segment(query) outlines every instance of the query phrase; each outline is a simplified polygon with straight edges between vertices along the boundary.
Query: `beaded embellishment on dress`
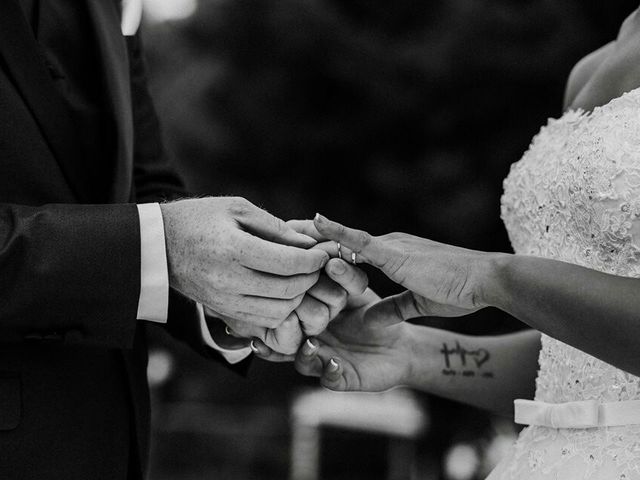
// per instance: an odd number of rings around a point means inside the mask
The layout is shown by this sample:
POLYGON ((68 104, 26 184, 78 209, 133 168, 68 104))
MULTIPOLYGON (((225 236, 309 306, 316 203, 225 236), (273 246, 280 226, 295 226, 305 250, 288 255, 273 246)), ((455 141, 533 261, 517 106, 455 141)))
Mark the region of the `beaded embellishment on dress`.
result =
MULTIPOLYGON (((504 185, 501 213, 515 253, 550 258, 621 276, 640 277, 640 89, 636 89, 589 113, 571 110, 558 119, 551 119, 534 138, 523 158, 512 166, 504 185)), ((512 452, 491 475, 489 479, 601 479, 640 480, 640 426, 579 429, 555 429, 531 426, 523 430, 512 452)), ((561 342, 543 335, 535 399, 551 403, 593 399, 603 402, 640 399, 640 379, 561 342)))

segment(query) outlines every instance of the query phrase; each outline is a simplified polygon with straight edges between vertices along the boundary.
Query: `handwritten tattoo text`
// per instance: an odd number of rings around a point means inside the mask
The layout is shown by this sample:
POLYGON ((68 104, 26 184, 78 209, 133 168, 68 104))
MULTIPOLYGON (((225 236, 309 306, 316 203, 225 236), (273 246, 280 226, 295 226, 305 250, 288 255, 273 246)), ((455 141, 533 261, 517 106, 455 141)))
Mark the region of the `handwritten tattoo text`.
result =
POLYGON ((483 348, 472 350, 468 350, 461 345, 457 340, 454 346, 450 347, 447 343, 443 343, 440 352, 443 356, 445 367, 442 371, 442 375, 451 376, 473 377, 490 378, 494 378, 494 373, 483 368, 490 359, 490 352, 483 348))

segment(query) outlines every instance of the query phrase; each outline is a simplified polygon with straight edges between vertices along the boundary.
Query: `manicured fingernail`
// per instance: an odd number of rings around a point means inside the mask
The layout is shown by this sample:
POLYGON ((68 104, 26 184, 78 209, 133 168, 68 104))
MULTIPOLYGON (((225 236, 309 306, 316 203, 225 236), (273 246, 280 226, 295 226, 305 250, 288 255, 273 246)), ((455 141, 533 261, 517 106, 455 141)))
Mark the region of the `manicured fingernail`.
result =
POLYGON ((337 362, 334 358, 331 358, 329 363, 328 370, 331 372, 335 372, 338 370, 339 366, 337 362))
POLYGON ((255 343, 253 339, 250 343, 250 347, 254 354, 255 353, 259 353, 259 351, 255 344, 255 343))
POLYGON ((306 355, 310 355, 314 353, 318 347, 316 343, 314 343, 311 339, 307 339, 305 343, 305 349, 303 349, 303 353, 306 355))
POLYGON ((341 275, 345 273, 347 268, 345 262, 340 260, 331 263, 330 269, 332 273, 336 274, 337 275, 341 275))
POLYGON ((327 219, 319 213, 316 213, 314 220, 321 223, 326 221, 327 219))

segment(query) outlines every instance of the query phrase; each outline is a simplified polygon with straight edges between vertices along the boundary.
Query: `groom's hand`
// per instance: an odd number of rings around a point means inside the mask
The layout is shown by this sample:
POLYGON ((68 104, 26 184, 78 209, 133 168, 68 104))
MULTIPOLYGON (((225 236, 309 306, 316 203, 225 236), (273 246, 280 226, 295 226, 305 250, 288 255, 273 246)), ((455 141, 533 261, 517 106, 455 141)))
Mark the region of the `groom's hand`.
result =
POLYGON ((330 260, 326 267, 326 272, 321 275, 320 279, 307 293, 301 303, 279 327, 271 329, 257 326, 251 323, 222 316, 214 312, 209 312, 209 315, 221 318, 229 328, 229 333, 234 336, 245 338, 251 338, 257 354, 265 359, 273 361, 292 361, 301 344, 306 337, 317 335, 324 331, 327 326, 346 306, 349 296, 359 295, 367 289, 368 279, 365 273, 360 269, 340 260, 330 260))
POLYGON ((326 252, 309 248, 316 243, 314 239, 295 231, 280 220, 242 198, 210 197, 161 204, 165 232, 170 284, 174 289, 208 307, 218 314, 254 325, 273 329, 281 325, 303 301, 305 294, 319 279, 320 271, 328 261, 326 252))

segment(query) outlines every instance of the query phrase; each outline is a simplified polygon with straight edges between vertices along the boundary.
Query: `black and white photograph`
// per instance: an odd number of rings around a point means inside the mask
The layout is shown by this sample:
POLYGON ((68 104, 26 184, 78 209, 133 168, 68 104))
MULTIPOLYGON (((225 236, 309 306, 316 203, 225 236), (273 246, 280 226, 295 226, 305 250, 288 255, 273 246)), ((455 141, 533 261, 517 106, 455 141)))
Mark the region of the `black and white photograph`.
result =
POLYGON ((0 480, 640 480, 640 3, 636 0, 75 0, 0 0, 0 480))

